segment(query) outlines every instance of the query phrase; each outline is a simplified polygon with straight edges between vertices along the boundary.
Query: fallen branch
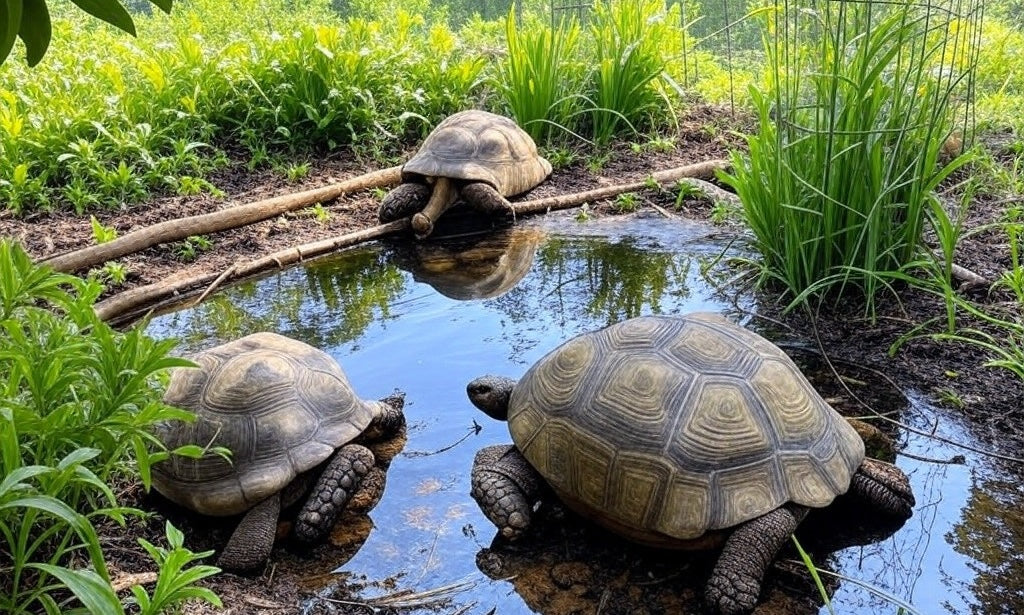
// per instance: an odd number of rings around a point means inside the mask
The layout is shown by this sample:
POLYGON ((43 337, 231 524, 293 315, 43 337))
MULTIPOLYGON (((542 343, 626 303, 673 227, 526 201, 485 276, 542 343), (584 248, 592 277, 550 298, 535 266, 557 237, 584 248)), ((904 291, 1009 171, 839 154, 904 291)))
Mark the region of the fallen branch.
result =
POLYGON ((158 573, 153 571, 146 572, 126 573, 111 580, 111 586, 114 592, 118 593, 137 585, 146 585, 154 583, 158 580, 158 573))
POLYGON ((642 181, 605 187, 582 192, 513 203, 513 209, 516 215, 521 215, 541 213, 580 206, 584 203, 610 198, 623 193, 639 190, 649 187, 651 181, 661 184, 688 178, 714 178, 715 171, 727 168, 729 164, 726 160, 712 160, 654 173, 642 181))
POLYGON ((257 259, 232 265, 225 273, 205 273, 194 277, 172 276, 156 283, 135 288, 95 303, 94 310, 102 320, 109 321, 165 298, 179 295, 193 287, 214 283, 218 284, 250 276, 271 268, 281 268, 343 248, 380 238, 409 228, 409 217, 389 223, 334 237, 281 250, 257 259))
POLYGON ((210 213, 158 223, 127 234, 109 242, 45 258, 39 261, 60 272, 73 272, 89 268, 120 257, 140 251, 158 244, 181 240, 194 235, 201 235, 223 231, 255 223, 294 210, 335 199, 346 193, 397 184, 400 180, 400 167, 396 166, 362 175, 316 189, 279 196, 210 213))

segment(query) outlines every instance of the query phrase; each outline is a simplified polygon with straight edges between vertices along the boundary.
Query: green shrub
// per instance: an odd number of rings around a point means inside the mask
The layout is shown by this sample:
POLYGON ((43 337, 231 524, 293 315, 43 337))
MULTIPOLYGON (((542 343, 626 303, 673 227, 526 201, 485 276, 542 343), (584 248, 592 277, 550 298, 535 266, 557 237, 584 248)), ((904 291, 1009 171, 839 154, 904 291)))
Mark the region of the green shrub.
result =
POLYGON ((624 129, 623 124, 634 132, 644 127, 652 115, 665 116, 665 100, 654 86, 667 65, 662 50, 667 38, 679 35, 666 24, 665 0, 608 0, 595 3, 590 30, 595 52, 592 80, 592 131, 594 139, 598 144, 605 144, 624 129))
POLYGON ((189 418, 191 414, 162 404, 162 377, 170 367, 190 365, 188 361, 168 356, 172 341, 153 341, 138 329, 118 334, 96 317, 92 306, 101 289, 97 283, 37 267, 18 245, 4 239, 0 243, 0 478, 0 536, 5 546, 0 552, 0 611, 5 613, 62 612, 75 603, 68 591, 92 612, 107 612, 118 599, 113 594, 92 519, 107 517, 123 524, 125 514, 136 512, 120 506, 109 484, 137 473, 148 488, 151 463, 168 455, 149 430, 156 421, 189 418), (88 560, 90 569, 69 569, 72 560, 88 560))

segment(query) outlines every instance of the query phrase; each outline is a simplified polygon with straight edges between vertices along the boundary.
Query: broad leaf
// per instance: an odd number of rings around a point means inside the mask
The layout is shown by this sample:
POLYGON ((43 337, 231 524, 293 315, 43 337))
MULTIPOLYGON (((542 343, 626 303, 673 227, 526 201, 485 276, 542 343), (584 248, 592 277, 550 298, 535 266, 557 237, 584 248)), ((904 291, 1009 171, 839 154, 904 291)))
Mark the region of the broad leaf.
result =
POLYGON ((83 10, 92 15, 134 36, 136 35, 136 30, 131 16, 117 0, 71 0, 83 10))
POLYGON ((98 575, 90 570, 71 570, 63 567, 39 563, 31 563, 27 565, 41 570, 57 578, 68 587, 90 612, 114 615, 123 615, 124 611, 120 602, 109 583, 105 581, 98 575))
POLYGON ((41 60, 49 45, 51 38, 51 24, 49 14, 45 0, 23 0, 23 13, 18 34, 26 46, 26 61, 30 67, 34 66, 41 60))

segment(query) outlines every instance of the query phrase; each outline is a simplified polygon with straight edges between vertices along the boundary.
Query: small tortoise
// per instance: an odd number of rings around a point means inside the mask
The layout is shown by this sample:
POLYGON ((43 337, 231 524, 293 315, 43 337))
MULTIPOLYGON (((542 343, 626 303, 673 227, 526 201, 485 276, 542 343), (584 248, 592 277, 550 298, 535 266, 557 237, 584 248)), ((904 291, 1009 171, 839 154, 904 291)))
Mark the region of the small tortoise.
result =
POLYGON ((743 613, 756 606, 764 572, 810 508, 824 507, 848 490, 880 513, 903 521, 911 515, 914 499, 907 476, 893 465, 865 457, 865 446, 855 430, 817 394, 793 362, 774 344, 716 314, 697 313, 681 317, 656 316, 636 318, 571 339, 534 364, 519 382, 495 376, 480 377, 466 387, 472 402, 491 417, 507 421, 515 446, 491 446, 478 451, 472 473, 472 496, 505 538, 516 539, 525 533, 547 484, 570 509, 633 541, 657 547, 696 549, 724 546, 708 582, 705 599, 713 612, 743 613))
POLYGON ((526 192, 541 183, 553 171, 550 163, 539 155, 534 141, 512 119, 479 110, 469 110, 454 114, 442 121, 426 139, 419 150, 402 168, 402 183, 385 197, 379 209, 379 218, 382 223, 413 215, 413 231, 419 239, 432 233, 434 222, 459 198, 487 215, 511 214, 513 210, 506 197, 526 192))
POLYGON ((153 487, 173 502, 205 515, 222 516, 245 514, 219 557, 218 566, 243 571, 263 565, 272 550, 280 509, 298 501, 309 491, 294 526, 295 536, 306 543, 322 540, 352 497, 375 500, 381 493, 363 494, 367 490, 384 490, 381 463, 367 447, 353 441, 369 443, 398 435, 404 427, 403 398, 398 394, 377 402, 358 399, 339 364, 325 352, 279 334, 261 332, 212 348, 191 358, 199 367, 174 369, 164 402, 196 413, 195 422, 168 421, 158 426, 157 435, 170 450, 188 444, 223 446, 232 451, 230 462, 210 452, 198 459, 174 456, 152 467, 153 487))

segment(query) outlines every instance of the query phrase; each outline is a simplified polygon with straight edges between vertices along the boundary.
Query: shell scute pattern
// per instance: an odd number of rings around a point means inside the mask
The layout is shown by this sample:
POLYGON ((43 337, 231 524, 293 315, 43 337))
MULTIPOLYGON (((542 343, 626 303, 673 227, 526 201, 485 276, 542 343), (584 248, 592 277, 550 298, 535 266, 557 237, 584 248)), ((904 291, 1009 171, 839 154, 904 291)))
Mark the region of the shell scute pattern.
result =
POLYGON ((536 363, 516 386, 509 407, 509 428, 520 451, 564 500, 600 521, 649 533, 650 542, 660 542, 659 534, 681 539, 695 538, 710 530, 730 527, 766 513, 788 501, 814 507, 825 506, 848 488, 851 475, 864 458, 863 443, 846 421, 822 400, 792 362, 776 346, 715 314, 697 314, 684 317, 640 317, 574 338, 536 363))
POLYGON ((176 456, 153 467, 153 479, 159 490, 173 500, 206 515, 230 515, 239 513, 283 488, 298 475, 325 460, 339 446, 358 436, 370 422, 373 410, 355 395, 343 371, 329 355, 301 342, 271 333, 257 333, 193 356, 200 369, 184 368, 175 371, 164 398, 165 403, 194 410, 198 419, 191 423, 170 422, 158 427, 160 439, 170 448, 192 443, 210 443, 232 450, 231 462, 211 453, 195 460, 176 456))
POLYGON ((512 119, 478 110, 467 110, 444 119, 424 141, 420 149, 402 168, 407 182, 410 174, 428 177, 447 177, 455 179, 488 183, 504 196, 513 196, 534 187, 552 172, 550 163, 540 156, 532 139, 512 119))

